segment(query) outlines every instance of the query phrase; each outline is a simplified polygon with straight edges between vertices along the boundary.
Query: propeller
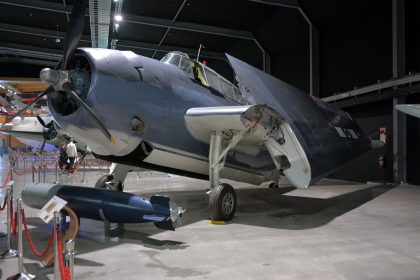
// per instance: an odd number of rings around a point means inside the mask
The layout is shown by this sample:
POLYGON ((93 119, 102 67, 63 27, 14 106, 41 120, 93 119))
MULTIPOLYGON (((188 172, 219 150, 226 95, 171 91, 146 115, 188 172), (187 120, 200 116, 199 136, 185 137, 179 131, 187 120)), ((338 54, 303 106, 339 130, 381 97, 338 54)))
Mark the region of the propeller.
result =
POLYGON ((115 144, 115 140, 94 112, 74 91, 72 87, 71 78, 66 70, 70 59, 76 50, 82 36, 84 27, 86 7, 86 0, 79 0, 81 1, 76 1, 72 11, 68 29, 66 35, 64 50, 62 58, 53 69, 43 69, 40 74, 41 79, 50 85, 45 91, 40 94, 29 104, 7 119, 9 121, 22 113, 33 104, 43 97, 53 92, 66 92, 68 97, 67 98, 71 96, 75 98, 80 105, 86 110, 99 129, 107 138, 112 144, 115 144))
POLYGON ((24 112, 36 102, 42 98, 43 97, 54 91, 54 90, 53 86, 49 86, 46 90, 41 93, 31 102, 19 110, 13 115, 9 117, 6 118, 6 122, 8 122, 16 117, 20 115, 24 112))
POLYGON ((115 144, 115 140, 113 137, 100 120, 99 118, 91 108, 70 88, 68 83, 67 83, 63 85, 63 87, 68 94, 74 97, 89 114, 100 130, 107 138, 112 144, 115 144))
POLYGON ((44 138, 44 139, 41 146, 39 151, 39 155, 41 155, 43 153, 46 142, 46 138, 44 138))
POLYGON ((45 129, 46 125, 43 119, 38 115, 36 117, 40 124, 41 124, 45 129))
POLYGON ((56 130, 54 125, 54 121, 51 120, 48 124, 45 124, 45 122, 38 114, 37 118, 40 124, 44 127, 43 130, 42 134, 43 138, 43 142, 40 149, 39 154, 42 154, 43 150, 44 150, 45 144, 47 140, 53 140, 57 135, 58 134, 56 130))
POLYGON ((69 23, 70 28, 67 30, 64 51, 61 63, 61 69, 64 70, 66 69, 69 59, 74 53, 81 39, 84 27, 85 20, 86 4, 86 0, 80 0, 76 1, 72 11, 71 16, 69 23))

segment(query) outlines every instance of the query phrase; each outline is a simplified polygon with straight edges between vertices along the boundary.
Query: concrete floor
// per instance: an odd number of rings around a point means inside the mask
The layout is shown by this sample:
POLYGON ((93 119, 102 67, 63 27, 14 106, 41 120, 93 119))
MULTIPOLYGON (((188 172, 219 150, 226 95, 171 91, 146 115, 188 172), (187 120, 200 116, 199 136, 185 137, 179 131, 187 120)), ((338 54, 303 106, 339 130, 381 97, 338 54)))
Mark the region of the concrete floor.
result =
MULTIPOLYGON (((209 225, 207 206, 208 200, 205 194, 208 182, 154 172, 141 172, 128 175, 125 191, 146 196, 153 194, 168 194, 178 205, 188 208, 182 226, 173 232, 159 230, 151 224, 126 224, 124 236, 108 240, 104 238, 103 223, 83 219, 76 243, 75 279, 279 279, 420 279, 420 187, 405 185, 395 187, 388 185, 370 185, 329 180, 324 180, 307 190, 295 190, 285 181, 279 189, 269 189, 265 186, 256 187, 234 182, 230 182, 237 190, 239 204, 235 218, 226 225, 209 225)), ((50 232, 50 227, 34 217, 37 210, 26 208, 31 234, 39 250, 45 248, 50 232)), ((45 268, 31 253, 24 236, 24 261, 26 270, 37 275, 37 279, 53 279, 52 268, 45 268)), ((0 260, 0 280, 17 273, 17 259, 0 260)), ((18 197, 23 185, 32 182, 32 175, 15 176, 15 192, 18 197)), ((83 175, 61 176, 59 181, 79 185, 83 175)), ((87 172, 86 186, 93 186, 100 175, 98 171, 87 172)), ((0 182, 4 182, 8 164, 2 162, 0 182)), ((5 231, 5 213, 1 212, 0 230, 5 231)), ((0 250, 5 250, 5 238, 0 238, 0 250)), ((46 181, 51 182, 55 180, 54 175, 49 174, 46 181)))

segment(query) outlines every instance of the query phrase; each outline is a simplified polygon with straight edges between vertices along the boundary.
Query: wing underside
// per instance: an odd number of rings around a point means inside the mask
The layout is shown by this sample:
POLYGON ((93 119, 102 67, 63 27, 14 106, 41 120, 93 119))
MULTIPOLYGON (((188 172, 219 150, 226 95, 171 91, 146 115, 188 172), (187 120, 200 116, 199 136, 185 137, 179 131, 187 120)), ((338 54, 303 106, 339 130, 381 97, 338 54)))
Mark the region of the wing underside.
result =
POLYGON ((232 145, 231 150, 250 155, 256 155, 263 150, 270 154, 274 164, 278 169, 282 169, 284 173, 295 186, 302 188, 308 187, 311 180, 311 169, 305 153, 296 137, 290 127, 276 111, 271 108, 264 105, 254 105, 250 106, 214 107, 192 108, 186 112, 185 117, 187 127, 192 136, 198 140, 205 143, 209 143, 213 131, 222 131, 225 140, 233 140, 234 145, 232 145))

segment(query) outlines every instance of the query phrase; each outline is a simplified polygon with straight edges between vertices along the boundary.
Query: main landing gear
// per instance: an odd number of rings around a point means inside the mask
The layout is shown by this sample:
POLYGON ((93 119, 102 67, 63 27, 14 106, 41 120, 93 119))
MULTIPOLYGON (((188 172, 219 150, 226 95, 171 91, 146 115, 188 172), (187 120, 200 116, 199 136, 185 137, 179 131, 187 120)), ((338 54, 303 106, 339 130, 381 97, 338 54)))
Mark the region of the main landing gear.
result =
POLYGON ((98 179, 95 185, 95 188, 110 190, 123 191, 124 185, 123 183, 126 178, 127 175, 131 168, 132 167, 125 165, 112 163, 110 170, 110 173, 102 176, 98 179))
POLYGON ((212 220, 228 221, 232 219, 235 213, 237 202, 236 194, 234 188, 228 184, 222 183, 210 190, 209 208, 210 212, 210 216, 212 220))
POLYGON ((220 171, 223 169, 228 151, 232 148, 243 138, 245 132, 233 136, 229 139, 224 139, 222 131, 213 131, 211 135, 209 157, 209 176, 210 190, 208 193, 210 197, 209 204, 210 216, 211 220, 228 221, 233 218, 236 210, 237 202, 236 193, 232 186, 220 182, 220 171))

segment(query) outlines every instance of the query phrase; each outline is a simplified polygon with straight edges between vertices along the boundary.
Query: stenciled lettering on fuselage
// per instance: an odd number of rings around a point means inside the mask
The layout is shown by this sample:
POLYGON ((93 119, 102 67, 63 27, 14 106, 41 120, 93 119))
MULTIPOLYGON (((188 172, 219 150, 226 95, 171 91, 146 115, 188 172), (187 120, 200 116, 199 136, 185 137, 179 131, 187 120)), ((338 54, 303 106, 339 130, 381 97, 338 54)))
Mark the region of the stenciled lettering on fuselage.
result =
POLYGON ((335 127, 335 129, 340 137, 345 138, 355 139, 359 139, 359 137, 353 129, 348 129, 339 127, 335 127))

